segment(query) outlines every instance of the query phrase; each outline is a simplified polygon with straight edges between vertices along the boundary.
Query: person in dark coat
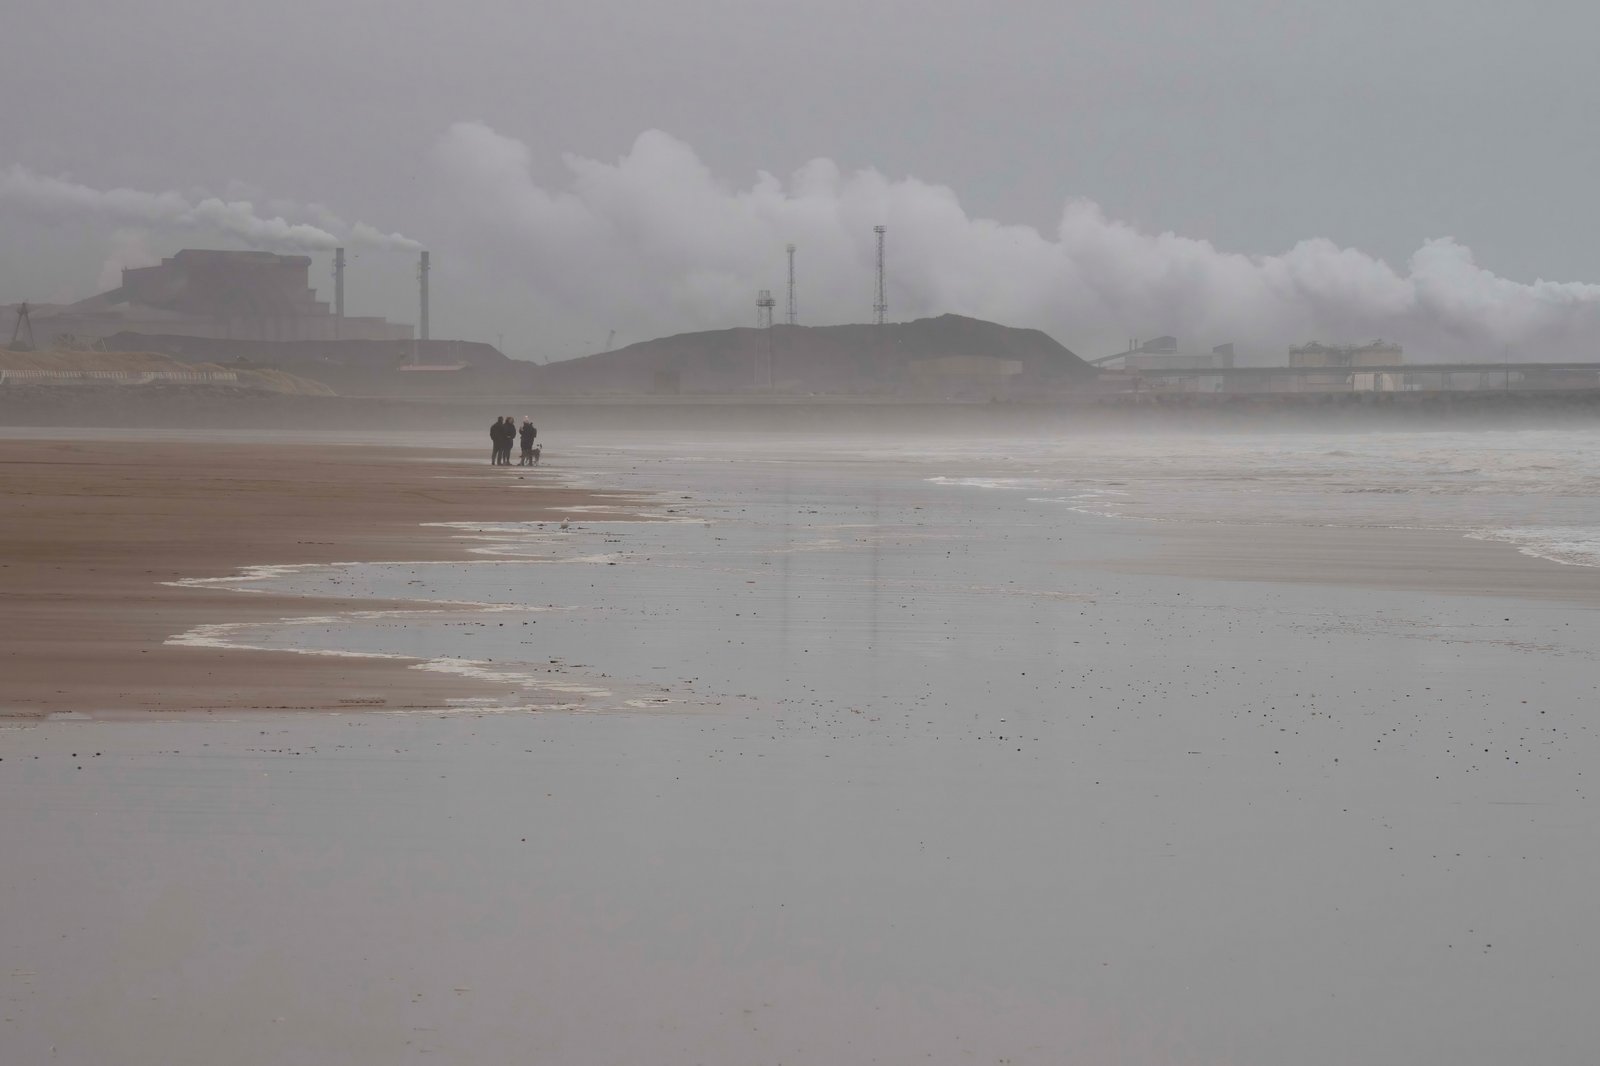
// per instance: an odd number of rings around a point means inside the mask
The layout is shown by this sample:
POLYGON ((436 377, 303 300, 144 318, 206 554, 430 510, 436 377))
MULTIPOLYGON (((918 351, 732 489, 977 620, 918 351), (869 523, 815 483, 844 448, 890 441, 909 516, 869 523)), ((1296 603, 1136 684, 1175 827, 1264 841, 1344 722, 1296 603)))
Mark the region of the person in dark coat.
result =
POLYGON ((500 465, 503 442, 503 435, 505 416, 500 416, 492 425, 489 432, 491 437, 492 445, 491 465, 500 465))
POLYGON ((518 466, 529 466, 534 465, 534 446, 537 435, 537 430, 531 422, 531 417, 525 416, 519 431, 521 450, 518 466))
POLYGON ((517 427, 512 417, 508 415, 502 417, 500 453, 500 465, 511 465, 510 454, 517 435, 517 427))

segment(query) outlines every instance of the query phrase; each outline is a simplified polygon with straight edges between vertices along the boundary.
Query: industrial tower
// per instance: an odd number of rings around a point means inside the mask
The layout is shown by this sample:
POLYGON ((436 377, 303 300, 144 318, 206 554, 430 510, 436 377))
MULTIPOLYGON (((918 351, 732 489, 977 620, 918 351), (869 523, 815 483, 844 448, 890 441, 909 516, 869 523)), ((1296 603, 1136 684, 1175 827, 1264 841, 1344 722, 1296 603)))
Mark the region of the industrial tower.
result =
POLYGON ((36 346, 30 315, 30 308, 28 302, 23 302, 17 307, 15 324, 11 335, 10 350, 21 352, 31 352, 35 350, 36 346))
POLYGON ((421 341, 428 341, 430 337, 429 310, 429 293, 430 253, 426 251, 421 251, 417 274, 419 282, 420 314, 419 332, 421 341))
POLYGON ((796 247, 794 243, 789 243, 786 247, 788 261, 787 324, 793 327, 797 322, 797 314, 795 284, 795 255, 796 247))
POLYGON ((346 260, 344 247, 335 248, 333 269, 335 288, 335 338, 342 338, 342 322, 345 316, 345 299, 344 284, 346 260))
POLYGON ((773 310, 775 306, 775 301, 770 290, 764 289, 758 291, 757 305, 757 328, 770 329, 773 324, 773 310))
POLYGON ((877 285, 876 302, 874 306, 875 324, 883 326, 887 309, 885 283, 885 242, 886 226, 877 224, 874 228, 876 237, 877 255, 877 285))

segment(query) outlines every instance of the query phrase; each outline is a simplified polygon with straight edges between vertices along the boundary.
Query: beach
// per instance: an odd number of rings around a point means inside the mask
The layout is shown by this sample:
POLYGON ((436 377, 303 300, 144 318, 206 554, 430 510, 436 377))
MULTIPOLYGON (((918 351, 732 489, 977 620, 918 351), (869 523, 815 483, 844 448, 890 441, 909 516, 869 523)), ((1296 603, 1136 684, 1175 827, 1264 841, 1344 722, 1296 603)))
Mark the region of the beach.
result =
POLYGON ((0 1050, 19 1061, 165 1063, 351 1061, 765 1063, 912 1062, 1312 1064, 1391 1061, 1588 1063, 1597 1049, 1587 1006, 1600 972, 1589 938, 1596 859, 1595 730, 1599 434, 1587 433, 997 438, 569 435, 546 451, 547 468, 523 483, 445 437, 405 456, 323 445, 245 444, 212 455, 238 503, 277 533, 203 557, 174 540, 129 565, 96 515, 214 506, 205 442, 148 444, 195 457, 189 502, 164 497, 159 473, 46 472, 65 453, 58 442, 0 443, 42 461, 6 480, 15 498, 50 492, 46 524, 8 523, 7 536, 29 549, 34 624, 6 632, 6 654, 23 663, 56 610, 94 613, 95 582, 63 599, 67 564, 123 590, 108 663, 159 653, 180 673, 93 683, 95 647, 35 671, 24 716, 0 721, 0 898, 13 920, 0 933, 0 1050), (323 714, 273 712, 275 677, 323 714))
POLYGON ((461 558, 466 550, 437 523, 465 520, 561 521, 568 508, 594 502, 588 493, 563 487, 531 468, 491 469, 479 454, 352 444, 235 443, 215 438, 196 443, 102 438, 86 440, 0 440, 0 650, 0 715, 40 715, 54 712, 149 713, 251 709, 328 709, 353 706, 436 707, 455 697, 485 696, 488 686, 411 671, 404 662, 278 654, 230 655, 207 648, 166 644, 167 638, 197 625, 313 613, 327 603, 176 587, 178 580, 224 577, 250 565, 288 566, 361 560, 461 558), (507 492, 507 475, 527 491, 507 492))
POLYGON ((1129 571, 1243 581, 1361 587, 1454 595, 1514 598, 1593 605, 1600 601, 1600 568, 1552 564, 1498 545, 1426 531, 1371 529, 1326 529, 1283 531, 1222 525, 1163 529, 1158 535, 1161 547, 1149 556, 1114 564, 1129 571))

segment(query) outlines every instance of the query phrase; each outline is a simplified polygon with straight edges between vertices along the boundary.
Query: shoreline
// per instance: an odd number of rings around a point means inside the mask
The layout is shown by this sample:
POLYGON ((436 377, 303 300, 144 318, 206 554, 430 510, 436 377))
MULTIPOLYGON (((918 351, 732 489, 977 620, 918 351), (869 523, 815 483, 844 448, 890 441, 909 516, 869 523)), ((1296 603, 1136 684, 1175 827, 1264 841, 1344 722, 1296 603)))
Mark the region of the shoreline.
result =
MULTIPOLYGON (((0 440, 0 677, 0 717, 35 718, 61 713, 152 715, 254 710, 441 710, 458 701, 503 696, 512 685, 413 670, 418 660, 339 657, 174 645, 167 640, 200 627, 360 609, 363 601, 289 596, 194 585, 194 579, 235 578, 258 566, 326 565, 340 562, 441 561, 478 558, 443 522, 559 521, 575 508, 616 507, 616 499, 554 483, 548 468, 489 468, 474 451, 451 452, 460 464, 440 464, 438 450, 346 445, 5 440, 0 440)), ((636 513, 583 511, 585 518, 627 519, 636 513)))
POLYGON ((319 396, 295 395, 217 385, 8 385, 0 386, 0 425, 12 428, 74 428, 85 424, 123 428, 179 428, 226 433, 242 428, 265 429, 391 431, 396 428, 455 431, 480 410, 521 403, 538 407, 543 430, 721 429, 739 432, 946 432, 955 429, 978 433, 1172 430, 1184 432, 1473 429, 1487 432, 1531 428, 1593 428, 1600 420, 1600 389, 1390 393, 1085 393, 1052 397, 942 399, 929 397, 732 394, 634 395, 625 394, 505 395, 491 391, 319 396))
POLYGON ((1513 542, 1442 529, 1415 529, 1369 526, 1316 526, 1211 524, 1120 519, 1141 524, 1155 547, 1137 559, 1104 560, 1103 565, 1112 572, 1200 579, 1322 586, 1354 586, 1384 591, 1516 599, 1600 607, 1600 567, 1537 556, 1513 542))
MULTIPOLYGON (((252 572, 356 562, 439 562, 484 560, 451 524, 557 521, 570 514, 607 521, 637 518, 638 503, 558 484, 549 468, 490 468, 470 449, 388 448, 365 444, 162 441, 74 441, 0 437, 0 608, 0 717, 35 718, 68 711, 107 717, 252 710, 439 710, 502 700, 521 686, 455 672, 418 669, 428 659, 258 649, 178 639, 199 631, 385 608, 405 609, 408 601, 266 593, 252 589, 252 572)), ((1516 545, 1425 529, 1210 524, 1131 521, 1141 543, 1136 553, 1085 561, 1102 573, 1311 586, 1357 585, 1381 590, 1508 598, 1589 606, 1600 604, 1600 568, 1534 558, 1516 545)), ((437 609, 441 604, 418 599, 411 609, 437 609)))

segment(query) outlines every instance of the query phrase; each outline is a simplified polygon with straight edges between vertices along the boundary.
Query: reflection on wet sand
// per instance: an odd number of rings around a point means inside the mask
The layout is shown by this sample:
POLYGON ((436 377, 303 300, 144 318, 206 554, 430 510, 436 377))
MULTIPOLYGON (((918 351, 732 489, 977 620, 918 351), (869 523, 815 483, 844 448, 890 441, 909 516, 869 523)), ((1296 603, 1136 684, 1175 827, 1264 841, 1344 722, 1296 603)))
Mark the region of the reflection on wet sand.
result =
MULTIPOLYGON (((209 1061, 264 1063, 323 1057, 378 1063, 442 1054, 456 1061, 832 1062, 895 1061, 1326 1063, 1402 1060, 1500 1064, 1540 1047, 1542 1061, 1579 1063, 1589 1055, 1586 994, 1600 974, 1580 938, 1599 861, 1586 843, 1595 808, 1587 777, 1597 751, 1588 573, 1445 529, 1339 528, 1294 492, 1228 496, 1228 524, 1092 515, 1030 485, 952 484, 909 456, 754 453, 748 442, 700 442, 698 463, 607 440, 570 459, 569 474, 675 507, 687 521, 620 523, 585 514, 561 532, 513 523, 463 529, 456 561, 299 568, 256 576, 278 603, 316 597, 295 621, 249 618, 199 635, 269 649, 395 655, 507 684, 448 714, 230 715, 167 722, 57 721, 0 733, 0 845, 0 894, 28 918, 0 933, 0 1043, 27 1061, 209 1061), (1303 527, 1259 520, 1302 508, 1303 527)), ((1143 508, 1160 501, 1124 468, 1121 489, 1143 508)))

